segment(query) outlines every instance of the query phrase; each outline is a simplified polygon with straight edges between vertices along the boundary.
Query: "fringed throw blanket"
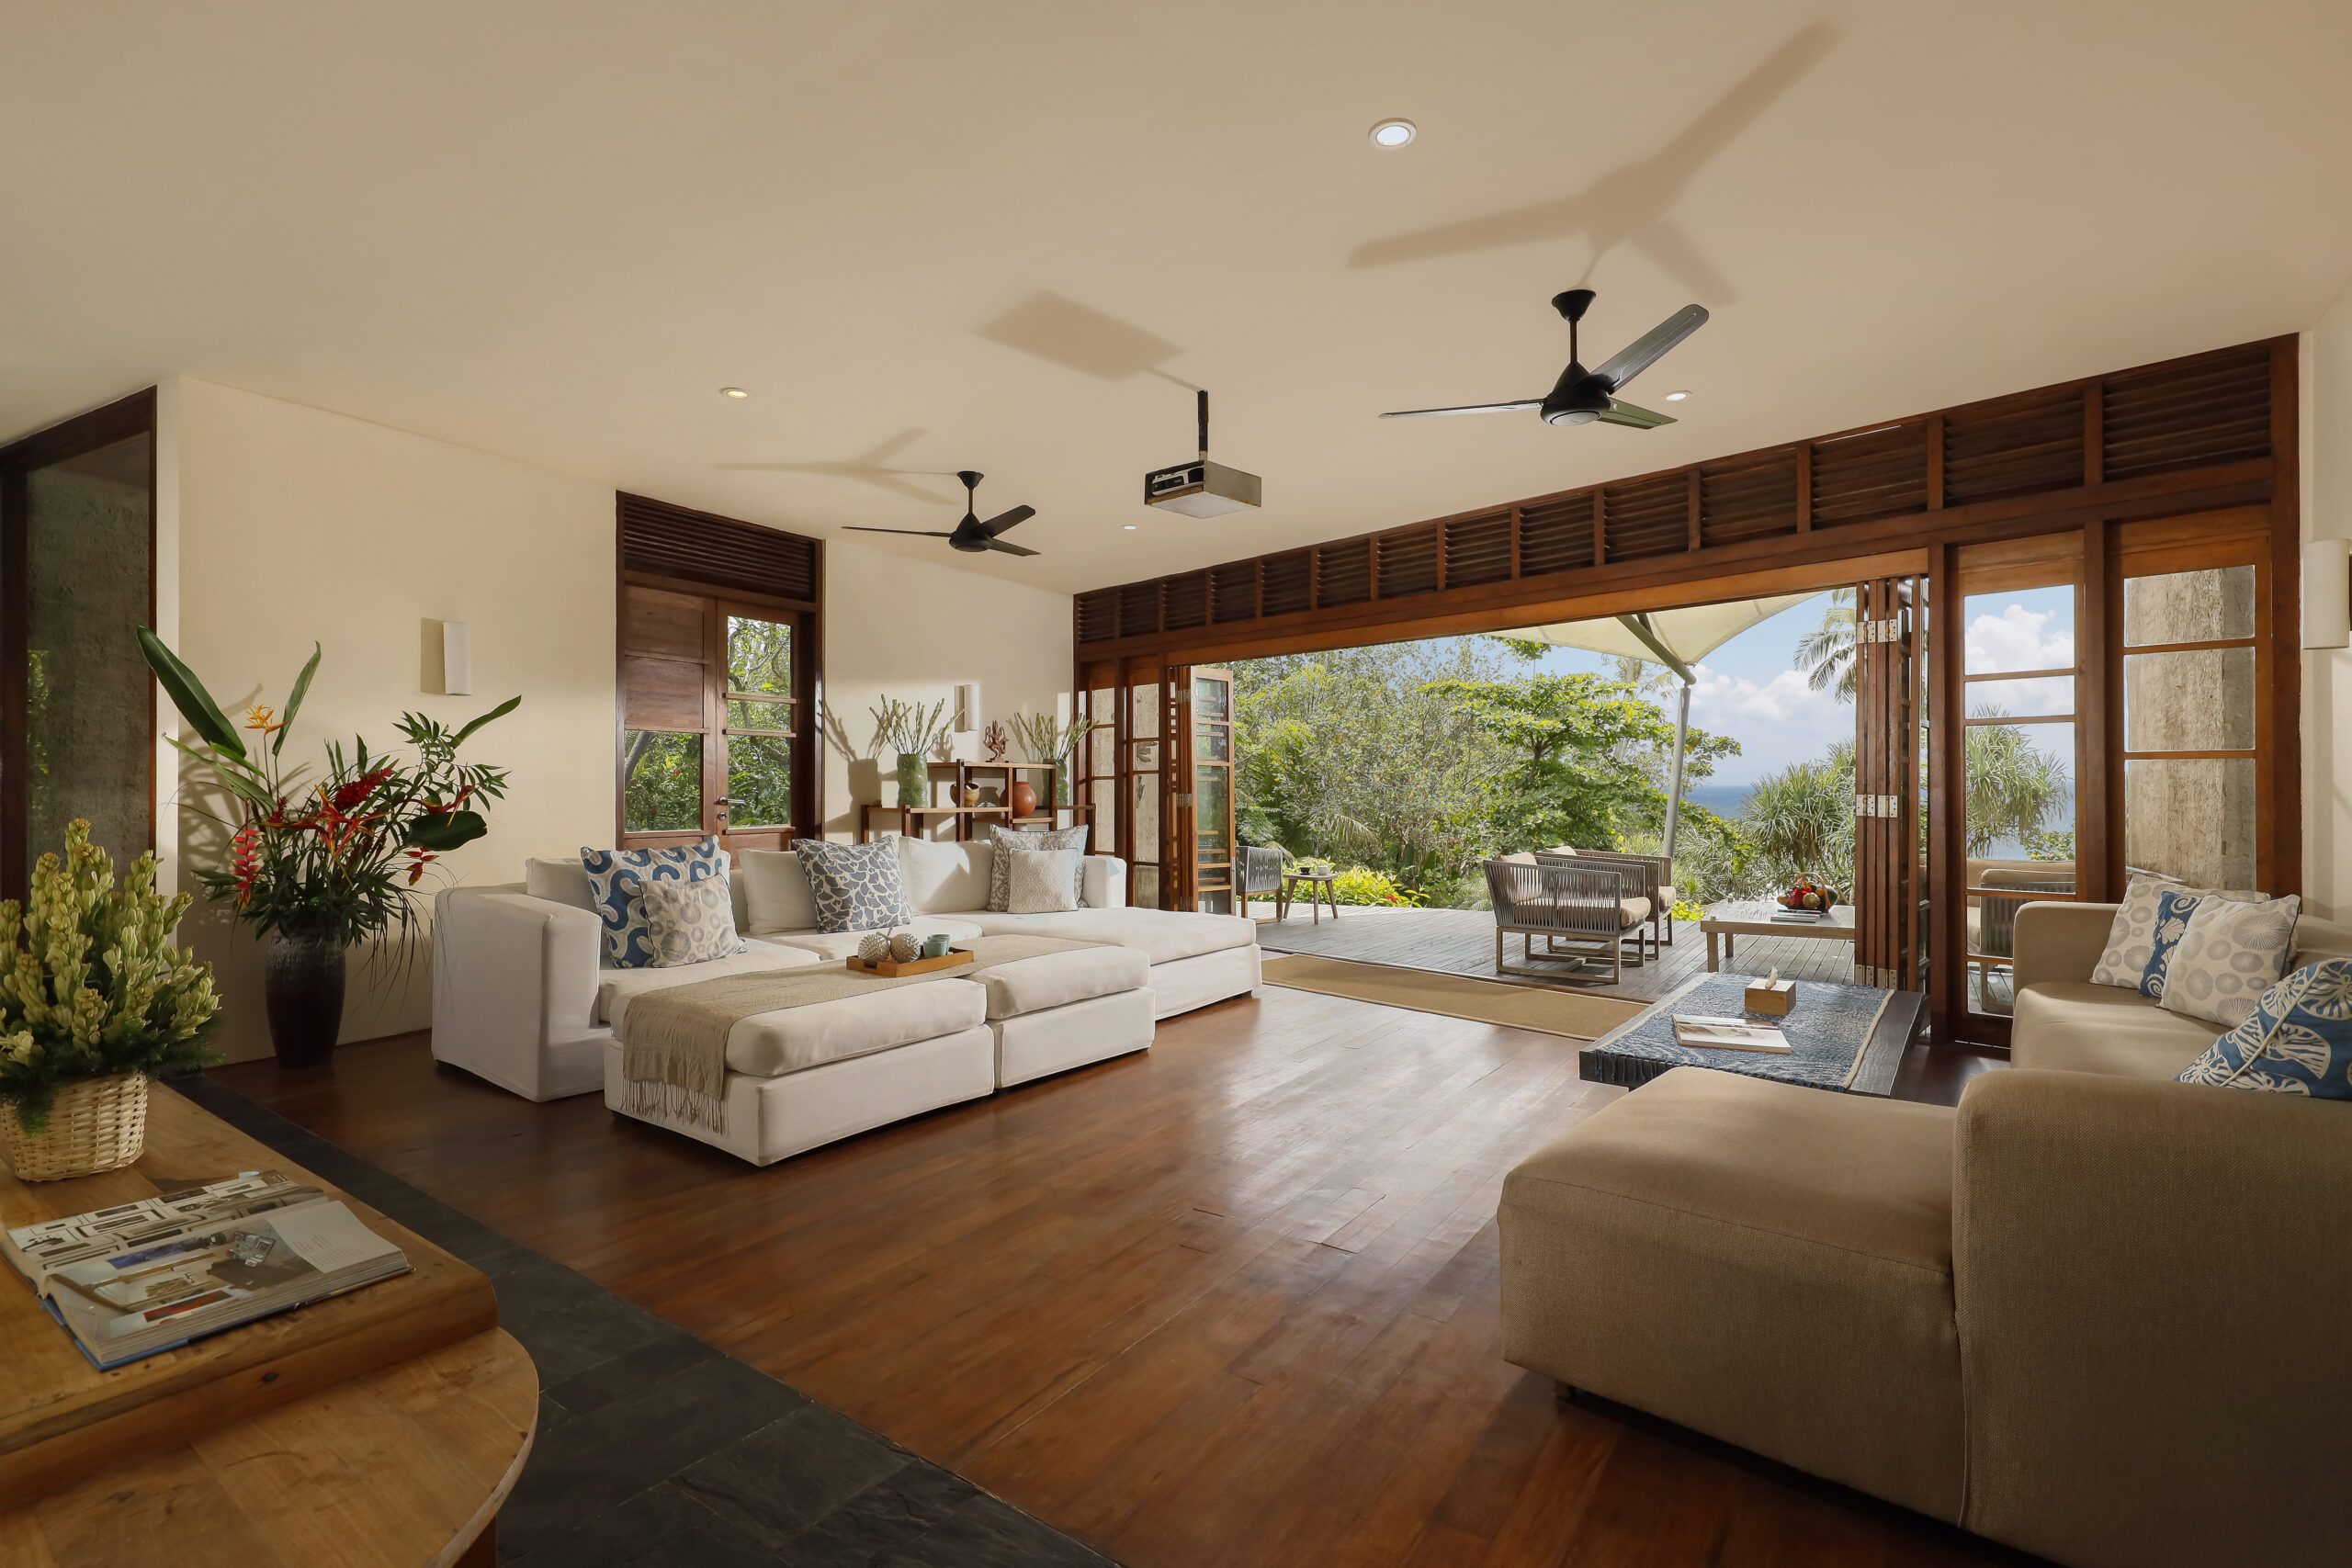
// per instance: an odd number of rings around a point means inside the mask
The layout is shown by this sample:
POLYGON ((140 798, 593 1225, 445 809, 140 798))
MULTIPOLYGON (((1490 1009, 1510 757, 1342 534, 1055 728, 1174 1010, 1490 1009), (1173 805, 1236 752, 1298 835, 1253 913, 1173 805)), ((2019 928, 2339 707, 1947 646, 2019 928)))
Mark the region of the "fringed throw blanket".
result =
POLYGON ((1054 953, 1099 945, 1062 939, 1022 936, 985 936, 956 942, 956 949, 974 953, 972 964, 917 976, 888 977, 852 971, 837 961, 819 965, 731 975, 645 992, 630 1000, 622 1021, 624 1113, 642 1118, 666 1117, 723 1134, 726 1130, 725 1082, 727 1044, 735 1024, 762 1014, 872 994, 877 990, 968 976, 984 968, 1054 953))

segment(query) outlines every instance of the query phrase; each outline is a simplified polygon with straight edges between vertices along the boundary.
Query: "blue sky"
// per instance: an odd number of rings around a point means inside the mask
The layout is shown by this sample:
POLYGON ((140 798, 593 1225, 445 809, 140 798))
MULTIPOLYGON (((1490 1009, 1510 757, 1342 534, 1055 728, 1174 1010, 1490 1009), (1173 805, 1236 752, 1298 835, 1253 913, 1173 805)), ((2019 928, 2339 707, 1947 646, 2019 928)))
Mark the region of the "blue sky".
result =
MULTIPOLYGON (((1813 693, 1792 663, 1797 641, 1819 626, 1828 597, 1826 592, 1749 629, 1719 648, 1698 665, 1691 716, 1694 727, 1740 740, 1742 753, 1719 763, 1712 784, 1746 784, 1794 762, 1818 759, 1837 741, 1853 738, 1854 712, 1830 692, 1813 693)), ((1971 674, 2072 666, 2075 591, 2052 587, 1970 597, 1965 606, 1967 669, 1971 674)), ((1972 697, 1996 699, 2012 714, 2059 713, 2072 709, 2071 681, 2047 680, 1977 687, 1972 697)), ((1555 648, 1544 658, 1543 668, 1559 671, 1604 671, 1610 662, 1603 656, 1555 648)))

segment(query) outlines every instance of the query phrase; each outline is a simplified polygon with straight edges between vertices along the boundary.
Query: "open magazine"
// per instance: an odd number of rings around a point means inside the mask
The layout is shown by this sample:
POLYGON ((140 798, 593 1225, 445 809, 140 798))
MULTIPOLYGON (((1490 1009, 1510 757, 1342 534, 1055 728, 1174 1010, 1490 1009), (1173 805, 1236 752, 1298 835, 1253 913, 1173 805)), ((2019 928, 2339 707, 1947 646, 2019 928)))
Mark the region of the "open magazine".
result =
POLYGON ((406 1256, 321 1190, 268 1172, 7 1232, 6 1252, 96 1366, 105 1369, 406 1271, 406 1256))

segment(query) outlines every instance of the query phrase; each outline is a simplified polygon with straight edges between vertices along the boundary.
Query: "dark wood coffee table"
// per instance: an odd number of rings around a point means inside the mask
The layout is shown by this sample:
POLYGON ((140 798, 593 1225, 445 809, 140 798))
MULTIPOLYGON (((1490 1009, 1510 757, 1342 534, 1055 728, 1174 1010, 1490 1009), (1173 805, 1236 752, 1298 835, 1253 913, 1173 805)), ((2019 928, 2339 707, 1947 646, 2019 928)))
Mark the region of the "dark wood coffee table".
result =
MULTIPOLYGON (((1907 1045, 1923 1015, 1925 994, 1897 989, 1890 993, 1842 1088, 1844 1092, 1883 1098, 1891 1094, 1907 1045)), ((1579 1052, 1580 1077, 1588 1080, 1636 1086, 1677 1064, 1628 1062, 1610 1053, 1611 1044, 1659 1015, 1690 1010, 1683 1003, 1686 996, 1712 980, 1745 980, 1750 977, 1700 974, 1579 1052)), ((1879 990, 1883 988, 1842 987, 1831 982, 1799 981, 1798 1010, 1787 1018, 1755 1016, 1751 1021, 1781 1027, 1792 1037, 1805 1026, 1805 994, 1825 991, 1879 990)), ((1773 1056, 1711 1051, 1702 1055, 1760 1064, 1781 1059, 1773 1056)), ((1704 1010, 1712 1014, 1739 1010, 1716 999, 1704 1010)), ((1702 1061, 1680 1065, 1716 1066, 1719 1062, 1702 1061)), ((1815 1083, 1813 1087, 1838 1088, 1834 1083, 1815 1083)), ((1775 1077, 1768 1070, 1756 1076, 1775 1077)))

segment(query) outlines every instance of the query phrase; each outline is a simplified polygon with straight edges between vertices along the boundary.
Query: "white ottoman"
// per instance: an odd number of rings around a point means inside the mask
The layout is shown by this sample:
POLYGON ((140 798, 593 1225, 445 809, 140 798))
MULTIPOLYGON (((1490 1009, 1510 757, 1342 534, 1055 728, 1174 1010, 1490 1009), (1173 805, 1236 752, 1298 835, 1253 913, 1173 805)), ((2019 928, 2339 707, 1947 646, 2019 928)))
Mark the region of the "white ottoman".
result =
POLYGON ((1149 961, 1144 953, 1125 946, 1084 945, 989 966, 973 973, 972 981, 986 991, 987 1019, 994 1038, 996 1084, 1008 1087, 1148 1047, 1154 1038, 1154 1004, 1149 961))

